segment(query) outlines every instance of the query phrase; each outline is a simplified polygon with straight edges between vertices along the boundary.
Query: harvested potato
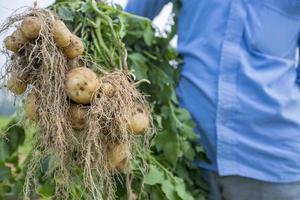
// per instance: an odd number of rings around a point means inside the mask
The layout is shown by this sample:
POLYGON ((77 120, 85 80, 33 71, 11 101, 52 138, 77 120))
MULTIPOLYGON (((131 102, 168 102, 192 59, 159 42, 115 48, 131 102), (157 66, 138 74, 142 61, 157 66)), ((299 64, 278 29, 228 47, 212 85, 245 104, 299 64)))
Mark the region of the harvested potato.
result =
POLYGON ((136 112, 131 115, 128 121, 128 128, 129 132, 133 133, 134 134, 142 134, 146 132, 146 131, 150 126, 150 122, 149 115, 143 111, 143 110, 139 108, 136 112))
POLYGON ((64 51, 63 51, 66 57, 70 59, 76 58, 77 56, 82 55, 82 54, 84 51, 84 45, 80 38, 75 35, 72 34, 71 37, 70 43, 65 49, 64 47, 64 51))
POLYGON ((91 70, 88 68, 82 67, 78 67, 80 68, 75 68, 68 72, 65 82, 65 90, 67 94, 70 99, 77 103, 84 104, 89 104, 95 91, 97 87, 98 82, 96 74, 91 70))
POLYGON ((64 48, 70 45, 71 39, 72 34, 64 23, 60 20, 56 20, 53 24, 53 36, 54 40, 59 48, 64 48))
POLYGON ((19 49, 19 47, 15 42, 11 36, 9 36, 5 38, 4 41, 5 47, 9 50, 13 52, 17 53, 19 49))
POLYGON ((69 109, 70 115, 70 120, 72 127, 73 128, 79 130, 84 128, 86 124, 86 118, 87 110, 80 105, 74 104, 72 103, 70 106, 70 111, 69 109))
POLYGON ((102 94, 106 96, 106 97, 110 97, 110 98, 114 96, 116 92, 116 89, 111 83, 105 82, 106 83, 102 83, 100 87, 101 87, 101 90, 102 94))
POLYGON ((30 40, 38 38, 39 35, 41 30, 42 24, 42 20, 37 17, 33 17, 34 16, 30 17, 26 17, 23 21, 20 29, 26 38, 30 39, 30 40))
POLYGON ((21 77, 14 73, 12 73, 9 78, 6 82, 6 86, 10 91, 16 95, 19 95, 25 92, 27 88, 27 84, 21 77))
POLYGON ((16 31, 14 31, 12 35, 5 38, 4 43, 6 48, 11 51, 17 53, 23 46, 28 40, 18 28, 16 31))
POLYGON ((108 153, 108 170, 111 171, 116 171, 121 172, 125 170, 128 166, 128 164, 130 160, 130 148, 128 143, 123 143, 119 144, 114 144, 109 146, 108 153))

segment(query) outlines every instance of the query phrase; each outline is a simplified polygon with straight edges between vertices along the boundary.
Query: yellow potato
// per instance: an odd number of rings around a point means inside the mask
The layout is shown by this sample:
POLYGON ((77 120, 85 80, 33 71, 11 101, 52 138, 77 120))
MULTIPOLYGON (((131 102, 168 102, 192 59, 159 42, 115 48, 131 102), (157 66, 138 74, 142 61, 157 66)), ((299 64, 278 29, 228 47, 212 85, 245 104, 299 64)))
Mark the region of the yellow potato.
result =
POLYGON ((130 116, 128 123, 128 130, 133 134, 141 134, 145 133, 145 132, 150 126, 150 120, 148 114, 145 114, 147 113, 141 111, 137 111, 137 112, 130 116))
POLYGON ((106 97, 110 97, 110 98, 114 96, 116 92, 116 90, 114 86, 110 83, 106 82, 107 83, 102 83, 101 85, 101 89, 102 95, 103 93, 106 97))
POLYGON ((70 115, 70 120, 71 124, 74 129, 78 129, 79 130, 84 128, 86 124, 86 118, 87 110, 80 105, 72 104, 70 106, 70 111, 69 109, 70 115))
POLYGON ((27 88, 27 83, 23 80, 18 75, 14 73, 12 73, 9 78, 6 82, 6 86, 10 91, 16 95, 19 95, 25 92, 27 88))
POLYGON ((41 30, 42 24, 42 20, 36 17, 26 17, 23 21, 21 25, 21 30, 25 37, 31 40, 34 39, 38 38, 39 35, 41 30))
POLYGON ((68 72, 65 82, 65 90, 67 94, 70 99, 77 103, 84 104, 89 104, 97 87, 98 82, 96 74, 91 70, 87 68, 83 67, 78 67, 80 68, 75 68, 68 72))
POLYGON ((115 171, 123 172, 128 166, 130 159, 130 148, 128 143, 121 143, 123 144, 118 144, 110 145, 108 152, 108 170, 112 172, 115 171))
POLYGON ((71 36, 71 40, 69 45, 65 48, 64 49, 63 51, 66 57, 70 59, 76 58, 78 56, 82 55, 82 54, 84 51, 84 45, 80 38, 75 35, 72 34, 71 36))
POLYGON ((36 121, 37 119, 37 109, 36 94, 33 92, 31 92, 28 96, 26 100, 25 107, 25 111, 27 118, 33 121, 36 121))
POLYGON ((5 38, 4 43, 6 48, 11 51, 17 53, 23 46, 28 40, 27 39, 19 29, 15 30, 12 35, 5 38))
POLYGON ((54 40, 59 48, 64 48, 70 45, 71 40, 71 36, 72 34, 64 23, 60 20, 56 20, 53 24, 53 36, 54 40))
POLYGON ((5 38, 4 41, 5 47, 9 50, 13 52, 17 53, 19 49, 19 46, 16 44, 11 36, 9 36, 5 38))

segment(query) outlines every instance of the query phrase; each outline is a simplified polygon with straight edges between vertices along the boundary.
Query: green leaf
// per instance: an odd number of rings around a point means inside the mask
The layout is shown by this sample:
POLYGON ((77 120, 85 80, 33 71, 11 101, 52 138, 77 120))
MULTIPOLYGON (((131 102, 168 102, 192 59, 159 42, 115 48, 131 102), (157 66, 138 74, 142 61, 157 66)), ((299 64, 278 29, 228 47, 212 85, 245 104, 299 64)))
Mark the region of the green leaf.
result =
POLYGON ((194 126, 190 126, 185 123, 182 127, 179 128, 179 131, 182 135, 183 136, 188 139, 193 140, 198 140, 199 138, 199 137, 194 131, 194 126))
POLYGON ((193 184, 193 180, 191 179, 190 179, 189 175, 190 171, 187 171, 191 169, 187 166, 187 164, 183 162, 179 162, 181 163, 178 163, 176 170, 178 176, 184 180, 187 184, 193 184))
POLYGON ((154 115, 153 119, 154 119, 157 125, 156 128, 161 129, 162 127, 162 117, 159 115, 154 115))
POLYGON ((191 161, 193 161, 195 158, 195 154, 196 156, 195 150, 191 147, 192 146, 188 144, 187 146, 187 150, 186 148, 184 153, 185 157, 191 161))
POLYGON ((183 200, 194 200, 193 196, 189 193, 187 191, 183 180, 178 178, 174 179, 177 181, 175 183, 176 187, 175 185, 175 190, 178 196, 183 200))
POLYGON ((73 13, 66 7, 64 6, 60 6, 62 7, 59 7, 57 11, 59 16, 65 21, 73 21, 74 19, 73 13))
POLYGON ((152 165, 151 164, 149 172, 145 175, 145 179, 144 180, 145 184, 149 185, 162 184, 165 179, 163 172, 160 171, 156 166, 152 165))
POLYGON ((170 101, 174 95, 172 94, 174 94, 174 90, 170 87, 169 83, 164 83, 166 84, 162 85, 162 91, 161 91, 162 93, 160 94, 160 98, 162 102, 166 102, 166 103, 170 101))
POLYGON ((178 157, 181 153, 179 147, 177 139, 176 134, 169 132, 164 131, 157 135, 157 136, 155 139, 155 144, 158 150, 162 150, 165 157, 165 160, 169 162, 172 166, 175 166, 177 162, 178 158, 178 157))
POLYGON ((148 25, 145 30, 144 35, 143 35, 145 43, 149 46, 151 46, 152 43, 154 39, 154 34, 152 28, 152 26, 150 25, 148 25))
POLYGON ((25 132, 24 128, 18 125, 14 124, 11 128, 10 127, 7 133, 7 141, 10 148, 10 152, 11 154, 17 151, 18 147, 24 143, 25 137, 25 132))
POLYGON ((171 181, 171 180, 168 179, 163 182, 161 187, 163 192, 164 192, 165 195, 168 200, 174 200, 178 199, 176 195, 175 188, 171 181))
POLYGON ((0 161, 4 162, 10 155, 9 151, 9 147, 7 143, 6 144, 5 139, 0 139, 0 161))
POLYGON ((130 61, 131 65, 130 67, 134 70, 134 73, 137 79, 137 80, 146 79, 147 79, 147 76, 148 68, 145 63, 145 58, 142 54, 136 53, 132 53, 134 54, 130 54, 128 57, 130 61))
POLYGON ((55 191, 55 187, 51 184, 48 182, 44 183, 46 184, 40 186, 37 190, 37 192, 41 197, 46 198, 50 198, 52 195, 53 197, 53 195, 55 191))
MULTIPOLYGON (((153 186, 145 185, 144 190, 143 192, 147 194, 145 198, 140 198, 142 199, 157 200, 161 200, 165 199, 165 195, 162 191, 161 189, 161 185, 155 185, 153 186)), ((127 198, 125 199, 127 200, 127 198)))
POLYGON ((5 193, 10 193, 12 189, 11 187, 7 185, 2 185, 4 186, 0 186, 2 187, 1 190, 5 193))
POLYGON ((0 181, 4 181, 9 179, 11 176, 11 170, 10 168, 3 165, 1 166, 0 167, 0 181))
POLYGON ((190 113, 186 110, 181 108, 177 108, 175 111, 177 115, 177 118, 181 121, 189 121, 191 118, 190 113))
POLYGON ((9 159, 11 163, 13 160, 9 158, 11 156, 18 150, 19 146, 23 144, 25 139, 25 132, 24 128, 17 124, 16 120, 14 119, 12 119, 3 130, 5 130, 4 135, 5 133, 5 136, 0 138, 0 161, 6 161, 6 159, 9 159))

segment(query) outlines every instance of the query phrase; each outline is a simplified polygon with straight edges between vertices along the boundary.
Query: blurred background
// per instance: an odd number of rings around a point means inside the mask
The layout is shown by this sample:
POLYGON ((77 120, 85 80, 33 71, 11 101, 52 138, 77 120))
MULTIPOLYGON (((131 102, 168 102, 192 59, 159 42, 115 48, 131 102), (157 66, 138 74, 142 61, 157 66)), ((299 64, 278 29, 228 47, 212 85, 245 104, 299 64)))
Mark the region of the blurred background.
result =
MULTIPOLYGON (((0 24, 4 23, 3 22, 12 12, 21 7, 28 6, 32 6, 35 1, 36 0, 0 0, 0 24)), ((4 88, 0 90, 0 116, 4 116, 12 114, 15 110, 15 103, 14 99, 16 99, 4 88)), ((160 31, 164 31, 167 26, 169 17, 172 9, 172 5, 168 3, 162 11, 159 16, 154 19, 154 25, 157 26, 160 31)), ((38 6, 41 7, 46 7, 55 1, 56 0, 37 0, 38 6)), ((123 7, 125 7, 127 3, 127 0, 109 0, 110 2, 118 4, 122 6, 123 7)), ((1 55, 0 56, 0 70, 2 70, 3 65, 5 62, 5 57, 1 55)), ((0 36, 0 41, 1 47, 3 43, 3 39, 10 33, 6 33, 6 34, 0 36)))

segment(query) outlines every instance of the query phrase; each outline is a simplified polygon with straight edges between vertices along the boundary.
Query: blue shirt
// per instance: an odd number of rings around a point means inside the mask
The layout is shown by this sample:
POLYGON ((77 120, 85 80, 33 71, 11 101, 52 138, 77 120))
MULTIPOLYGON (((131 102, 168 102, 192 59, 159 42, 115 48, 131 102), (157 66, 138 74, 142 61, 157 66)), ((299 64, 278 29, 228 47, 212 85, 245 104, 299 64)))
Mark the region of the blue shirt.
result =
MULTIPOLYGON (((297 53, 300 29, 300 0, 182 0, 183 5, 179 15, 178 40, 178 49, 185 61, 177 91, 182 106, 189 110, 197 124, 197 131, 201 136, 202 142, 213 164, 202 163, 200 165, 208 169, 217 171, 221 175, 238 175, 271 182, 291 182, 300 180, 300 78, 297 66, 297 53)), ((126 11, 152 18, 157 15, 168 0, 129 0, 126 11)))

